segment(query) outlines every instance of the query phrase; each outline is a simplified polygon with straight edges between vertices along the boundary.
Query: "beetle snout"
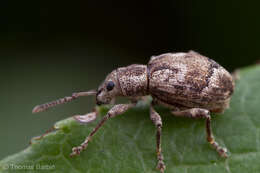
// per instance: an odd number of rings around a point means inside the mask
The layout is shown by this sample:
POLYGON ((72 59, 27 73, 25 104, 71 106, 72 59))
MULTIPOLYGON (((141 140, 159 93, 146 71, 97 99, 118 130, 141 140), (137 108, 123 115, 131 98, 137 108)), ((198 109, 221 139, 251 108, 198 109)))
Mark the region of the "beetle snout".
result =
POLYGON ((98 90, 98 91, 96 95, 96 103, 97 105, 108 104, 106 103, 110 101, 107 101, 110 99, 107 98, 106 91, 105 93, 103 89, 102 89, 98 90))
POLYGON ((98 105, 102 105, 103 103, 99 100, 99 96, 102 91, 101 89, 99 90, 98 91, 96 95, 96 104, 98 105))

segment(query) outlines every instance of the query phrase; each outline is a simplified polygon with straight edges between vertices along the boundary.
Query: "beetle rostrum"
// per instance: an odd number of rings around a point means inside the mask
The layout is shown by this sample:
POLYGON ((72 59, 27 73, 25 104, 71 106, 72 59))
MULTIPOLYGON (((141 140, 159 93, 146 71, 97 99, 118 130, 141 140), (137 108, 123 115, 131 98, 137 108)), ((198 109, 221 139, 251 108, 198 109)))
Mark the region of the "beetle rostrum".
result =
MULTIPOLYGON (((235 84, 233 79, 229 72, 213 60, 192 51, 185 53, 168 53, 152 57, 147 65, 134 64, 126 67, 117 68, 110 73, 96 91, 95 90, 84 92, 75 93, 69 97, 65 97, 55 101, 36 106, 33 110, 34 113, 43 111, 53 106, 71 101, 81 96, 95 95, 97 105, 108 104, 118 96, 128 97, 131 103, 125 104, 118 104, 113 106, 94 129, 81 145, 73 148, 70 156, 78 155, 87 147, 89 142, 92 137, 107 120, 123 113, 136 104, 142 97, 150 95, 153 100, 150 106, 150 118, 156 127, 157 133, 156 137, 157 143, 157 168, 162 173, 166 168, 162 154, 161 143, 161 137, 162 121, 160 116, 153 107, 157 104, 164 106, 170 109, 171 113, 175 116, 179 116, 193 118, 204 118, 206 122, 206 138, 210 145, 223 157, 227 157, 227 149, 222 147, 215 141, 213 133, 211 129, 211 117, 210 112, 223 113, 229 106, 230 99, 233 92, 235 84)), ((94 120, 98 113, 95 111, 87 114, 74 116, 76 120, 82 123, 87 123, 94 120)))

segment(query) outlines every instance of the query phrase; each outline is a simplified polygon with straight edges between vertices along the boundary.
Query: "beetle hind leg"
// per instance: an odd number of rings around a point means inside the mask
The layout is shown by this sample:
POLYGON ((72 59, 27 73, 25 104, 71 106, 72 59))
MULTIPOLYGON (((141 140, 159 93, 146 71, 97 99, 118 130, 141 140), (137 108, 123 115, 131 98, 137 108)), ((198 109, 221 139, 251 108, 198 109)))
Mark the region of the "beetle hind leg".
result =
POLYGON ((181 111, 172 111, 171 113, 176 116, 179 116, 193 118, 205 118, 206 120, 206 126, 207 140, 219 154, 220 156, 225 158, 228 157, 227 153, 227 149, 223 147, 220 146, 215 140, 211 127, 211 118, 210 113, 208 110, 199 108, 191 108, 193 109, 189 109, 181 111))
POLYGON ((164 171, 166 167, 163 161, 164 158, 163 157, 161 147, 161 135, 162 121, 160 115, 156 112, 152 106, 150 106, 150 118, 156 127, 157 129, 156 139, 157 141, 156 147, 157 151, 157 161, 158 159, 157 169, 160 170, 161 173, 164 173, 164 171))

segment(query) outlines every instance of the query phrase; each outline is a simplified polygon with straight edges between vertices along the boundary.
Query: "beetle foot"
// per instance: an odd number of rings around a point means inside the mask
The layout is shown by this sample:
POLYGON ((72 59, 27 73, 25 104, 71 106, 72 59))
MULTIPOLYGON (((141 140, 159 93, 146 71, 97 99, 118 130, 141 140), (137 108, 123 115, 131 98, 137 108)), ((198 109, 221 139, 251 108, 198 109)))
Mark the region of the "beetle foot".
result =
POLYGON ((70 157, 72 157, 78 155, 83 151, 83 147, 81 146, 77 146, 79 147, 73 147, 72 150, 72 154, 71 152, 70 157))
POLYGON ((81 151, 79 147, 73 147, 72 150, 72 154, 71 152, 70 157, 72 157, 80 154, 81 151))
POLYGON ((86 141, 79 146, 75 147, 72 148, 72 154, 71 152, 70 157, 72 157, 78 155, 85 149, 86 149, 87 145, 88 147, 88 143, 90 140, 89 136, 86 141))
POLYGON ((159 162, 158 160, 157 169, 161 172, 159 173, 164 173, 164 172, 166 168, 166 167, 163 161, 161 159, 159 162))
POLYGON ((217 149, 218 152, 221 157, 226 158, 228 157, 227 150, 226 148, 219 147, 221 148, 217 149))
POLYGON ((227 150, 226 148, 219 146, 219 145, 214 139, 213 137, 209 142, 210 142, 210 143, 216 150, 221 157, 226 158, 228 157, 227 150))

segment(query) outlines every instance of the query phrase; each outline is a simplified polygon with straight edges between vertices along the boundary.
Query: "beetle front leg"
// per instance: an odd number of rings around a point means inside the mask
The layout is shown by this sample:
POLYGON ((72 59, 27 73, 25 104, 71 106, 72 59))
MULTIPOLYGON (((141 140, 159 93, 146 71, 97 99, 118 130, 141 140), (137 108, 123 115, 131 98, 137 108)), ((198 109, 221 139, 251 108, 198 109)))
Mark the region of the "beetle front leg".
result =
POLYGON ((191 108, 193 109, 189 109, 182 111, 172 111, 172 115, 173 114, 176 116, 180 116, 194 118, 206 118, 206 124, 207 140, 216 150, 219 154, 220 156, 225 158, 228 157, 227 153, 227 149, 222 147, 215 141, 214 136, 212 132, 211 125, 211 117, 209 111, 205 109, 197 108, 191 108))
POLYGON ((99 123, 92 131, 89 135, 81 145, 76 147, 73 147, 72 152, 70 155, 71 156, 79 155, 81 151, 83 151, 87 147, 89 142, 91 139, 91 138, 98 130, 107 120, 123 113, 129 109, 130 108, 136 105, 134 104, 130 103, 132 104, 119 104, 112 107, 99 123))
POLYGON ((157 143, 156 147, 157 151, 157 161, 158 159, 157 169, 160 170, 161 173, 163 173, 166 167, 163 161, 164 158, 163 157, 161 147, 161 135, 162 121, 160 115, 156 112, 152 106, 150 106, 150 118, 156 127, 157 128, 157 132, 156 137, 157 143))
POLYGON ((73 118, 77 121, 82 124, 86 124, 93 121, 97 118, 98 113, 95 108, 94 111, 86 114, 84 115, 74 115, 73 118))

